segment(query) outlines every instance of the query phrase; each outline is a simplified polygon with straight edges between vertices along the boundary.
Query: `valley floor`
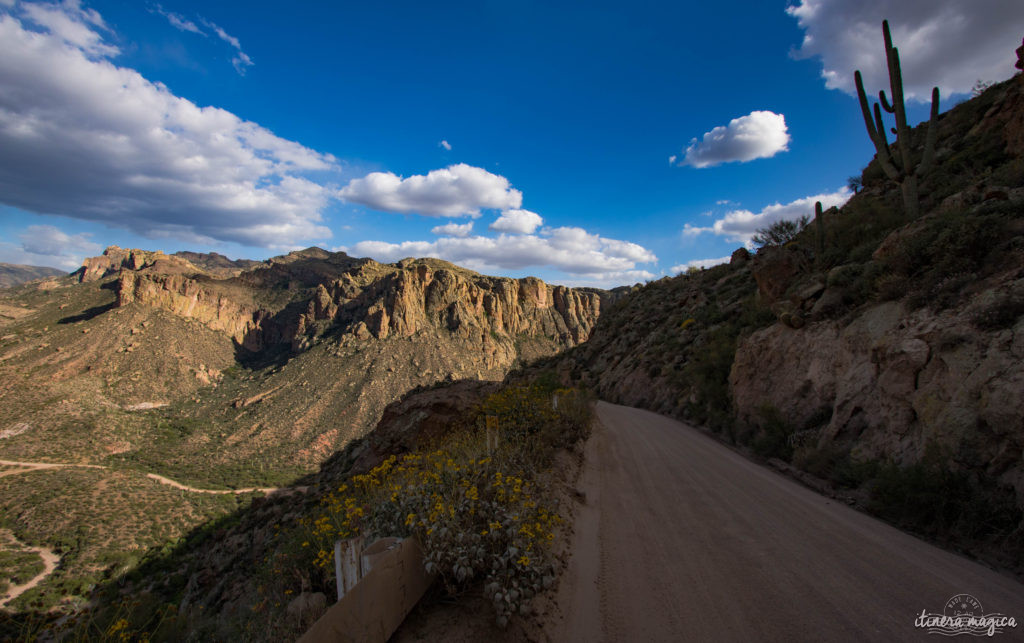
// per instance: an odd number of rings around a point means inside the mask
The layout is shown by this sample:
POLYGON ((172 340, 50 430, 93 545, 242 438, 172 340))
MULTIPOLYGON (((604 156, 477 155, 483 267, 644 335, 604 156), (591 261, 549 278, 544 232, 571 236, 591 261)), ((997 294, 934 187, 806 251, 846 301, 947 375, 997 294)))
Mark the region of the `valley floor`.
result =
MULTIPOLYGON (((558 599, 562 621, 550 629, 552 641, 698 640, 903 640, 926 637, 926 630, 915 628, 915 619, 924 611, 941 614, 950 597, 969 593, 981 603, 985 614, 1001 613, 1024 622, 1024 585, 974 562, 931 545, 802 486, 747 459, 690 426, 647 411, 600 402, 597 408, 598 421, 589 442, 579 488, 587 495, 574 526, 574 553, 560 585, 558 599)), ((1024 636, 1020 624, 1009 636, 1024 636)))

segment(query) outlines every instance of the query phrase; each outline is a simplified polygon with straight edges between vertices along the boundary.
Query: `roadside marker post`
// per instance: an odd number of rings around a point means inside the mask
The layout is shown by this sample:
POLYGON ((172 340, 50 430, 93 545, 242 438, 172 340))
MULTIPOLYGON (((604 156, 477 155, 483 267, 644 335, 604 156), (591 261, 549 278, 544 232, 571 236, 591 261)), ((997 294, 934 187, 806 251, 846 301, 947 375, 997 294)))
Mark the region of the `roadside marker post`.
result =
POLYGON ((363 549, 364 541, 363 536, 343 540, 335 540, 334 551, 337 595, 339 601, 360 580, 362 573, 360 566, 360 561, 363 549))

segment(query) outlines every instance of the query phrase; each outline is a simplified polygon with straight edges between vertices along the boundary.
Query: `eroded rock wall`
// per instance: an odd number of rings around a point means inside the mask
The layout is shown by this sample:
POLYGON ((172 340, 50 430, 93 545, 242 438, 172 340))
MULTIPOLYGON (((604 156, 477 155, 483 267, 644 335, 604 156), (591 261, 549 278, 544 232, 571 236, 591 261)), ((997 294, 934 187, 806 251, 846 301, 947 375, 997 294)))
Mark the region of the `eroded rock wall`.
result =
POLYGON ((1021 500, 1024 494, 1024 317, 1008 328, 987 328, 978 322, 1000 302, 1024 299, 1024 277, 1008 275, 980 293, 964 308, 937 312, 929 309, 907 310, 903 303, 887 302, 866 308, 845 326, 831 319, 796 329, 778 323, 740 340, 729 379, 739 423, 757 426, 762 422, 766 405, 776 409, 795 429, 815 432, 819 445, 840 441, 855 444, 855 452, 863 457, 904 462, 917 462, 931 443, 951 453, 959 466, 978 469, 1015 487, 1021 500))

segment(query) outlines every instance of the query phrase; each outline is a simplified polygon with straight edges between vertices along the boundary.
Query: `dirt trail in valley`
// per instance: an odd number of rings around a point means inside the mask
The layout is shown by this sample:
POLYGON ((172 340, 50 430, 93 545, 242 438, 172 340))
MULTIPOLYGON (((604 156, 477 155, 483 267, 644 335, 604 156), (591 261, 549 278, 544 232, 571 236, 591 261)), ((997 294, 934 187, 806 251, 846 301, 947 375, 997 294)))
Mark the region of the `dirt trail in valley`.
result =
POLYGON ((38 585, 41 582, 55 570, 60 561, 60 557, 54 552, 45 548, 39 547, 32 547, 18 541, 22 550, 35 552, 40 556, 44 564, 44 570, 28 581, 26 583, 9 587, 4 594, 2 600, 0 600, 0 608, 5 607, 11 602, 22 594, 38 585))
POLYGON ((813 491, 747 459, 690 426, 650 412, 601 402, 578 488, 587 495, 575 521, 573 554, 557 593, 561 621, 547 629, 553 641, 669 641, 692 640, 761 641, 932 640, 914 621, 924 611, 941 614, 948 599, 960 593, 973 595, 987 613, 1002 613, 1020 621, 999 640, 1024 640, 1024 585, 977 563, 931 545, 813 491))
MULTIPOLYGON (((240 494, 254 492, 260 492, 267 494, 290 490, 293 488, 248 488, 225 490, 204 489, 188 486, 161 475, 152 473, 145 473, 147 477, 162 484, 168 485, 178 489, 197 493, 214 494, 240 494)), ((0 465, 23 467, 19 469, 0 472, 0 477, 22 473, 35 470, 76 467, 83 468, 108 469, 110 468, 102 465, 66 463, 49 463, 12 461, 0 460, 0 465)))
POLYGON ((147 473, 146 476, 163 484, 168 485, 183 490, 200 493, 215 494, 238 494, 254 492, 261 492, 267 494, 273 493, 278 491, 282 488, 247 488, 228 490, 214 490, 197 488, 182 484, 160 475, 152 473, 147 473))

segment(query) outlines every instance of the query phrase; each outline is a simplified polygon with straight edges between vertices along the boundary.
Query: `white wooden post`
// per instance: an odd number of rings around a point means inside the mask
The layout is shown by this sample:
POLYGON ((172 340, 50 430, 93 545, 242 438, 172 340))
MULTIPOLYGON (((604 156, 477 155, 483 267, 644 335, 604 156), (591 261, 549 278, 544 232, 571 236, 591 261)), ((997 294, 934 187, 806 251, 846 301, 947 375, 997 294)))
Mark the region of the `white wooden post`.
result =
POLYGON ((336 540, 334 544, 334 556, 336 579, 337 600, 340 600, 344 593, 344 586, 343 582, 341 558, 342 542, 341 540, 336 540))
POLYGON ((342 541, 338 539, 335 543, 335 565, 338 599, 351 590, 362 577, 360 566, 361 555, 363 547, 363 536, 342 541))

